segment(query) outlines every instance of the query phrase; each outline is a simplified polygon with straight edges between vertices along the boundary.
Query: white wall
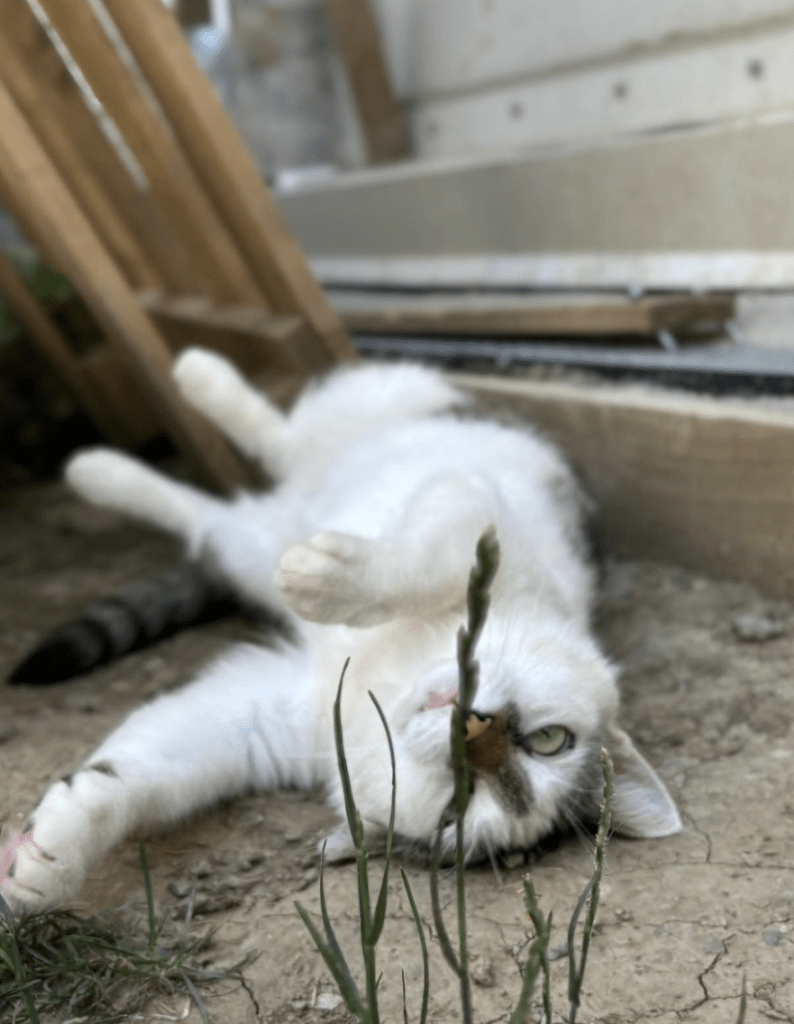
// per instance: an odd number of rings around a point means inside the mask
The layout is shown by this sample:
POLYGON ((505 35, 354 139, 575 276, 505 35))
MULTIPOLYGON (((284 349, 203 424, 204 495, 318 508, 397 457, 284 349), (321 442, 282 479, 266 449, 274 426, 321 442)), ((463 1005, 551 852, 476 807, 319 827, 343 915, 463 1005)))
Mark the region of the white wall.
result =
POLYGON ((446 0, 375 0, 395 88, 409 111, 418 156, 440 156, 570 142, 585 142, 605 136, 658 130, 674 126, 754 119, 794 109, 794 4, 789 0, 602 0, 446 0))

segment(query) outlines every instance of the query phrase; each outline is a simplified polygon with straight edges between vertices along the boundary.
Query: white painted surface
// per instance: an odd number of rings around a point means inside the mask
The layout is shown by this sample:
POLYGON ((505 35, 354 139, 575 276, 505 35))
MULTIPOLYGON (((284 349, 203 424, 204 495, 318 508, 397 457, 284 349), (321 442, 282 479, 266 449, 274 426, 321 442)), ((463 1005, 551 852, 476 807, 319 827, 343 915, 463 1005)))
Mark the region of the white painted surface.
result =
POLYGON ((484 152, 499 148, 520 149, 544 143, 592 139, 611 134, 652 131, 676 125, 715 121, 793 107, 794 91, 789 70, 794 64, 794 2, 788 0, 670 0, 662 4, 648 0, 563 0, 557 4, 543 0, 374 0, 393 83, 409 114, 418 158, 484 152))
POLYGON ((666 0, 665 4, 646 0, 560 0, 556 4, 545 0, 374 0, 398 89, 403 97, 426 98, 434 94, 479 88, 509 79, 549 73, 568 66, 622 59, 649 51, 691 45, 732 34, 762 30, 771 20, 794 18, 794 4, 789 0, 666 0))
POLYGON ((742 251, 705 252, 590 252, 527 254, 492 254, 471 256, 351 257, 316 256, 311 261, 312 269, 323 285, 419 288, 513 288, 517 289, 590 288, 624 289, 634 294, 643 290, 664 289, 698 291, 741 288, 794 289, 794 250, 774 252, 742 251))
POLYGON ((601 66, 418 103, 413 109, 412 122, 417 155, 422 157, 598 139, 610 135, 645 132, 670 126, 719 122, 741 117, 754 118, 777 111, 794 109, 794 25, 772 32, 628 60, 620 60, 601 66))
MULTIPOLYGON (((710 285, 722 276, 732 287, 741 273, 752 286, 779 287, 793 280, 784 255, 794 252, 794 203, 791 196, 794 161, 794 118, 766 124, 684 132, 586 147, 565 147, 532 156, 414 163, 340 176, 326 186, 278 197, 295 236, 310 256, 382 260, 415 256, 486 262, 530 258, 543 270, 545 284, 552 284, 573 256, 595 276, 625 253, 654 259, 661 253, 685 262, 672 264, 675 273, 688 274, 687 254, 701 254, 710 262, 710 285)), ((624 284, 635 281, 627 271, 624 284)))

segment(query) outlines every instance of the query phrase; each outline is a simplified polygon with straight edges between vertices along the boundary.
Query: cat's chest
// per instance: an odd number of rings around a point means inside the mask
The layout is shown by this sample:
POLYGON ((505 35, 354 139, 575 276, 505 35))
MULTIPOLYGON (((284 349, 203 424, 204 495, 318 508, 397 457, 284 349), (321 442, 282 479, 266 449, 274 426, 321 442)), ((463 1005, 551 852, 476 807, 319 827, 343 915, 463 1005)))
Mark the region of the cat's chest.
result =
POLYGON ((376 696, 388 720, 397 725, 414 704, 427 700, 423 680, 432 679, 434 666, 449 663, 455 656, 457 631, 462 621, 461 614, 451 613, 430 623, 414 619, 402 619, 369 629, 355 629, 343 626, 318 626, 306 622, 306 640, 312 653, 318 710, 323 727, 328 724, 330 712, 344 670, 342 705, 343 721, 347 729, 355 730, 361 718, 369 720, 373 709, 369 691, 376 696))

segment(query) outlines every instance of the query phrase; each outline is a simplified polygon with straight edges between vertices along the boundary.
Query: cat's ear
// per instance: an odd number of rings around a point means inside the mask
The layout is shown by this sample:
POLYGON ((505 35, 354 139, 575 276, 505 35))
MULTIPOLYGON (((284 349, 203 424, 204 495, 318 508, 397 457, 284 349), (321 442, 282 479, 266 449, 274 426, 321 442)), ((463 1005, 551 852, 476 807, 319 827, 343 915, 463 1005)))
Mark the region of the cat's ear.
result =
POLYGON ((675 804, 657 774, 637 750, 627 733, 613 722, 606 730, 605 744, 614 765, 614 785, 612 807, 612 820, 614 829, 623 835, 640 838, 658 838, 682 831, 683 825, 675 804))
MULTIPOLYGON (((347 822, 343 822, 330 832, 320 845, 320 850, 324 850, 324 858, 327 863, 338 863, 353 860, 356 856, 356 851, 347 822)), ((368 854, 372 856, 378 856, 386 851, 386 831, 382 826, 366 821, 363 822, 368 854)))

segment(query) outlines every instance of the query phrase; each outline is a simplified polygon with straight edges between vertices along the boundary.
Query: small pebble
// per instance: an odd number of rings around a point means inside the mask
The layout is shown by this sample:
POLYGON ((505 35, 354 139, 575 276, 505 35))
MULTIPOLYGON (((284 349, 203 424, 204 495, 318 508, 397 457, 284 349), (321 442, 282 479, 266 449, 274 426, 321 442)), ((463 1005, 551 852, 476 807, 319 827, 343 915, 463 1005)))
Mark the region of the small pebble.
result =
POLYGON ((477 956, 472 959, 470 967, 470 974, 475 984, 483 988, 490 988, 494 986, 495 982, 495 970, 493 962, 490 958, 482 956, 477 956))
POLYGON ((180 899, 186 898, 194 887, 190 880, 184 878, 172 880, 168 885, 168 890, 173 895, 180 899))
POLYGON ((191 873, 197 878, 206 878, 213 874, 213 869, 208 859, 203 859, 193 863, 190 869, 191 873))
POLYGON ((732 618, 733 629, 740 640, 751 642, 762 642, 780 637, 786 632, 783 625, 765 616, 746 614, 734 614, 732 618))

